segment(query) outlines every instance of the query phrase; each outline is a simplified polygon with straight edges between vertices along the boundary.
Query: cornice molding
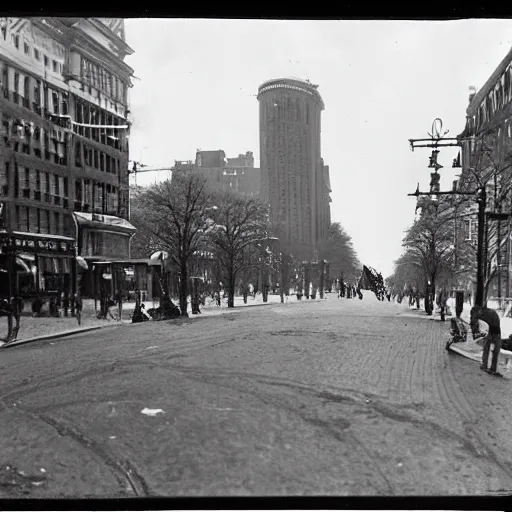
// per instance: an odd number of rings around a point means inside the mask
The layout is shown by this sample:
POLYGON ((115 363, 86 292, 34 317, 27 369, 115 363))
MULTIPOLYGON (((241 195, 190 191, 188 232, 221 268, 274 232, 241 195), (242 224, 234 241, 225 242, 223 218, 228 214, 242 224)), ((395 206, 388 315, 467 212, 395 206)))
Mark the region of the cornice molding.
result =
POLYGON ((507 68, 512 61, 512 47, 483 86, 473 97, 466 111, 467 115, 471 117, 476 115, 478 109, 489 93, 494 87, 498 81, 505 72, 507 68))
POLYGON ((129 79, 129 77, 133 76, 134 70, 127 64, 124 61, 112 54, 98 43, 81 31, 74 29, 69 44, 69 49, 77 51, 90 59, 103 66, 107 63, 112 68, 111 72, 121 71, 125 73, 129 79))
POLYGON ((126 55, 133 55, 134 51, 121 37, 116 34, 106 25, 98 18, 87 18, 85 19, 101 32, 114 42, 119 45, 126 55))

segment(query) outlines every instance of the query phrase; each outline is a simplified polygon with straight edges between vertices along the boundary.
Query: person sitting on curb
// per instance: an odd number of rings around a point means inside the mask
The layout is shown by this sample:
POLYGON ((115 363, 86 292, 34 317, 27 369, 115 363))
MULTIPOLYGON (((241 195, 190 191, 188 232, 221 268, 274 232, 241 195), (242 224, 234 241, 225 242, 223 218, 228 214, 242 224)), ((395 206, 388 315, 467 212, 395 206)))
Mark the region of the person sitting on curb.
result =
POLYGON ((481 369, 495 376, 502 377, 502 374, 497 371, 497 366, 502 342, 501 335, 500 318, 495 310, 485 307, 474 306, 471 310, 470 315, 470 324, 474 341, 484 336, 484 347, 483 351, 481 369), (479 328, 479 320, 488 324, 489 328, 487 335, 481 332, 479 328), (494 344, 494 347, 490 371, 487 368, 490 348, 490 344, 494 344))

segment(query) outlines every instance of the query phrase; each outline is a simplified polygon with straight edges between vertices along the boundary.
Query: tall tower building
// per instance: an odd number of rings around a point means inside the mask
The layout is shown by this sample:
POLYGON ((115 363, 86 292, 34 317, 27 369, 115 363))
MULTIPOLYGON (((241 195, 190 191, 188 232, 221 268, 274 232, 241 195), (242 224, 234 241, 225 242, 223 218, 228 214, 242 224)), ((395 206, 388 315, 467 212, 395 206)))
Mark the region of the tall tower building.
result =
POLYGON ((258 93, 260 124, 260 158, 262 199, 270 205, 271 222, 274 231, 282 241, 294 247, 301 248, 314 257, 317 253, 320 241, 327 233, 330 214, 326 213, 329 208, 329 167, 325 166, 321 157, 321 113, 324 108, 323 100, 317 90, 318 86, 302 80, 285 78, 269 80, 259 87, 258 93))

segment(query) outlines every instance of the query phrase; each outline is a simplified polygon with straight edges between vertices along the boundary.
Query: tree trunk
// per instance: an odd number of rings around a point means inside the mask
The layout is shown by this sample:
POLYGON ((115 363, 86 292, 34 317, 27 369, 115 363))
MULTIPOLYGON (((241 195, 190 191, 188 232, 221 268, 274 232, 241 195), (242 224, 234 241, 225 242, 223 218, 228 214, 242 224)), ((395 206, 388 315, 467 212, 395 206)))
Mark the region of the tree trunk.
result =
POLYGON ((183 263, 180 268, 179 294, 179 299, 181 314, 182 317, 188 317, 187 309, 188 295, 188 273, 186 263, 183 263))
POLYGON ((236 285, 235 277, 234 272, 232 268, 231 268, 229 269, 228 270, 228 308, 234 308, 235 287, 236 285))

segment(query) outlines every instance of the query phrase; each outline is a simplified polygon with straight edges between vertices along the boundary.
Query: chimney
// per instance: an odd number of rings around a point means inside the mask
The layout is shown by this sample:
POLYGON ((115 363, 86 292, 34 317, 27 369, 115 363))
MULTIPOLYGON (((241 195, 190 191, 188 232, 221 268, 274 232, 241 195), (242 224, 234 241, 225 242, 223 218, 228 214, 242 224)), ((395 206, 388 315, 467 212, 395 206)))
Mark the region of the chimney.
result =
POLYGON ((477 91, 475 86, 470 86, 469 89, 469 102, 470 104, 476 94, 477 91))

